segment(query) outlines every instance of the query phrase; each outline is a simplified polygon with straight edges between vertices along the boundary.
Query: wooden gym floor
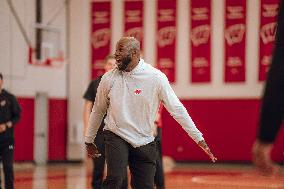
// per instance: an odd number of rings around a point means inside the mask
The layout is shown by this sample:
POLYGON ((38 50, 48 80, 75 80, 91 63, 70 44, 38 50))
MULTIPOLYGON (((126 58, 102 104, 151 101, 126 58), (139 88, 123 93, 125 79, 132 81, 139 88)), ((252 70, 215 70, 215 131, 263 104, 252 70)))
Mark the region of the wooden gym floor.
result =
MULTIPOLYGON (((224 164, 218 163, 214 164, 208 163, 200 164, 202 163, 177 163, 169 162, 165 164, 166 174, 166 189, 284 189, 284 168, 282 165, 280 174, 270 177, 260 176, 250 164, 224 164)), ((78 164, 64 163, 49 164, 46 166, 36 166, 33 164, 27 164, 15 163, 15 188, 18 189, 91 189, 90 185, 91 179, 91 171, 92 165, 89 159, 86 163, 76 163, 78 164)))

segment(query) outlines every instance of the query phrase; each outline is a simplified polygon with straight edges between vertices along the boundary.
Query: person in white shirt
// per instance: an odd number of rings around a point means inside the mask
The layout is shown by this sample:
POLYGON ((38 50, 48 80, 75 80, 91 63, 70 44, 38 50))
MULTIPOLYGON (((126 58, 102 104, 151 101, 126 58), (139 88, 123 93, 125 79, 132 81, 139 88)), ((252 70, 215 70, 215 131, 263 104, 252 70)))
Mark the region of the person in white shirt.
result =
POLYGON ((217 160, 210 150, 200 132, 196 127, 186 110, 173 91, 165 74, 145 62, 140 57, 140 44, 138 40, 133 37, 122 37, 116 44, 115 56, 117 68, 105 73, 102 78, 98 88, 95 102, 91 113, 87 130, 85 136, 85 142, 87 151, 90 156, 96 157, 100 156, 99 152, 93 142, 103 117, 106 113, 104 132, 105 142, 105 153, 107 165, 107 176, 103 184, 103 189, 118 189, 122 183, 123 179, 127 173, 127 165, 129 164, 132 179, 131 182, 132 188, 139 189, 152 189, 154 185, 155 165, 157 157, 157 150, 154 138, 155 124, 154 124, 160 103, 162 102, 167 110, 197 144, 206 152, 213 162, 217 160))

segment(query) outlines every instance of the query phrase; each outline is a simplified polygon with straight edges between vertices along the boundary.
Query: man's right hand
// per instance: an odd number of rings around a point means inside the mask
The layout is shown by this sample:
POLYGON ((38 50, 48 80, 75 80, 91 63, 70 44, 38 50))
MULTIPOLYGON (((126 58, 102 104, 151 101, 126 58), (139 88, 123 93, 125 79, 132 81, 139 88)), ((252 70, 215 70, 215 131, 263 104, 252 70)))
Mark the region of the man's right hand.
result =
POLYGON ((101 155, 96 146, 94 143, 85 143, 86 148, 88 156, 93 158, 97 158, 101 156, 101 155))

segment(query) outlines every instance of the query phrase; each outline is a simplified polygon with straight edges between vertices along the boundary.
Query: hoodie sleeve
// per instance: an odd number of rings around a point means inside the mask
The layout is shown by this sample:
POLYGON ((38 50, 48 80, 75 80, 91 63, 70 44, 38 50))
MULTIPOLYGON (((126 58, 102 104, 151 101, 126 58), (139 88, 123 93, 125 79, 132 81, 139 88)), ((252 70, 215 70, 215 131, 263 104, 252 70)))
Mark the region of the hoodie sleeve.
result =
POLYGON ((104 75, 101 80, 97 89, 97 92, 95 100, 89 120, 87 129, 85 135, 85 142, 88 143, 92 143, 94 140, 96 136, 98 130, 105 114, 107 110, 109 99, 108 100, 109 87, 110 89, 108 75, 104 75))
POLYGON ((197 128, 195 124, 189 115, 186 109, 180 101, 176 95, 171 87, 169 82, 165 74, 161 73, 160 76, 160 81, 159 96, 164 105, 167 110, 171 115, 182 127, 195 142, 197 143, 202 140, 204 140, 202 136, 202 134, 197 128))

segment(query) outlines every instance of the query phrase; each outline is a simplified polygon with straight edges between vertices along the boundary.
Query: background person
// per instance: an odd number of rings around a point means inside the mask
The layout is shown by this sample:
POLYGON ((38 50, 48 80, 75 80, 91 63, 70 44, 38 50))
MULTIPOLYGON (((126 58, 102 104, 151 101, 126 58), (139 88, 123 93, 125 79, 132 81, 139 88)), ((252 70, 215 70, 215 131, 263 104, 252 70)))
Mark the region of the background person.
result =
POLYGON ((4 89, 3 88, 3 76, 0 72, 0 155, 2 160, 4 173, 5 189, 14 189, 14 172, 13 168, 14 154, 14 132, 15 124, 19 121, 20 117, 21 111, 20 107, 17 101, 15 96, 4 89))
POLYGON ((283 0, 280 0, 280 6, 278 16, 275 46, 269 72, 268 72, 266 84, 263 96, 260 116, 259 123, 259 128, 256 141, 253 146, 253 162, 258 169, 264 174, 270 175, 276 172, 278 168, 271 160, 271 149, 278 133, 280 129, 283 124, 284 110, 284 48, 284 4, 283 0))

